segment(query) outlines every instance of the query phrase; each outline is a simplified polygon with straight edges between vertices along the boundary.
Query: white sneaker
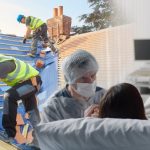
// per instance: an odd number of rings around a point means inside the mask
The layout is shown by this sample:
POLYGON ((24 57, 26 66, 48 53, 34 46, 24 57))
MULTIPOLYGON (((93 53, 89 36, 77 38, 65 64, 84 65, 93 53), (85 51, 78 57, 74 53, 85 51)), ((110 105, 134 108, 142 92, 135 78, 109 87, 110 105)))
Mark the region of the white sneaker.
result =
POLYGON ((42 51, 46 52, 50 52, 52 50, 48 47, 42 50, 42 51))

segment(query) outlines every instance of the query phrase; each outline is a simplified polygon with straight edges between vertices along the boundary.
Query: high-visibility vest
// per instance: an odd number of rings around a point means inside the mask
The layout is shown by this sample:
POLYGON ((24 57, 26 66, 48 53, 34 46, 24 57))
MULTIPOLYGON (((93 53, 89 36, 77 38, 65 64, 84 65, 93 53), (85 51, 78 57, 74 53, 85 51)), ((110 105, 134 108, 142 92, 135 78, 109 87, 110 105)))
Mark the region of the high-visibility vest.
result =
POLYGON ((29 26, 29 27, 31 30, 35 30, 40 27, 40 26, 44 24, 44 23, 41 19, 31 16, 30 15, 31 20, 29 26))
POLYGON ((14 60, 14 62, 16 66, 15 70, 13 72, 9 73, 8 74, 6 78, 0 80, 10 86, 13 86, 20 82, 22 82, 31 78, 38 75, 40 73, 37 70, 30 65, 22 61, 10 56, 7 56, 0 54, 0 63, 6 61, 10 60, 14 60))

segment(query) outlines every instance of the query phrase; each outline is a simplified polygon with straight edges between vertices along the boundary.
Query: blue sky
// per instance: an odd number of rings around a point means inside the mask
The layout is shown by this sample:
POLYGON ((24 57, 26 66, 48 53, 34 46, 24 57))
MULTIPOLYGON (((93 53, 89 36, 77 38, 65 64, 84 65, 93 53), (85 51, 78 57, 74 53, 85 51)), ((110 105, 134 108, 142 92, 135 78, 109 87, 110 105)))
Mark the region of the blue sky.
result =
POLYGON ((2 33, 6 33, 19 35, 23 36, 24 34, 25 26, 21 24, 19 24, 16 20, 17 15, 19 14, 23 14, 27 16, 30 15, 38 17, 45 21, 49 18, 51 18, 53 14, 53 8, 62 5, 64 8, 64 15, 69 16, 72 18, 72 25, 77 25, 79 26, 83 24, 83 22, 79 22, 79 20, 78 16, 79 16, 85 13, 89 13, 91 10, 89 7, 89 3, 88 5, 87 0, 0 0, 0 28, 2 31, 2 33))

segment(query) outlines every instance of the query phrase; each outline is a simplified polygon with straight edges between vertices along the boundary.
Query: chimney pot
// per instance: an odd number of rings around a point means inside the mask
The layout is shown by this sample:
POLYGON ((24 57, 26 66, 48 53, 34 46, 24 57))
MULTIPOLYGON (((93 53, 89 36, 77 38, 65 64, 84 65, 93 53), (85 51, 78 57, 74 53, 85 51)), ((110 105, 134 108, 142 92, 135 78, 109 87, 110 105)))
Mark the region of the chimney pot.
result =
POLYGON ((63 6, 59 6, 58 9, 58 16, 62 16, 63 14, 63 6))
POLYGON ((58 15, 58 8, 53 8, 53 17, 57 17, 58 15))

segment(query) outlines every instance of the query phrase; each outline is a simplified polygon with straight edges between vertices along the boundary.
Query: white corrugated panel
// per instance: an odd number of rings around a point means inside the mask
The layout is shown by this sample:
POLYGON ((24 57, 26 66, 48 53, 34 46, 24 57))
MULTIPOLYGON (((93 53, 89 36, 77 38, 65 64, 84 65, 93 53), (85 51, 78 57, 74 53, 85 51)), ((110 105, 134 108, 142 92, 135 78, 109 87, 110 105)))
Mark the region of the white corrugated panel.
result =
MULTIPOLYGON (((94 32, 78 35, 72 37, 62 44, 60 46, 61 51, 60 55, 59 66, 62 64, 62 60, 73 52, 78 49, 83 49, 88 51, 94 55, 99 63, 100 69, 97 75, 97 81, 98 85, 103 86, 101 87, 107 88, 115 84, 120 82, 124 82, 126 77, 131 71, 133 68, 133 63, 134 59, 133 54, 133 40, 132 25, 122 25, 124 26, 113 27, 115 28, 110 28, 94 32)), ((59 70, 59 77, 60 87, 64 86, 64 81, 62 72, 60 67, 59 70)))

